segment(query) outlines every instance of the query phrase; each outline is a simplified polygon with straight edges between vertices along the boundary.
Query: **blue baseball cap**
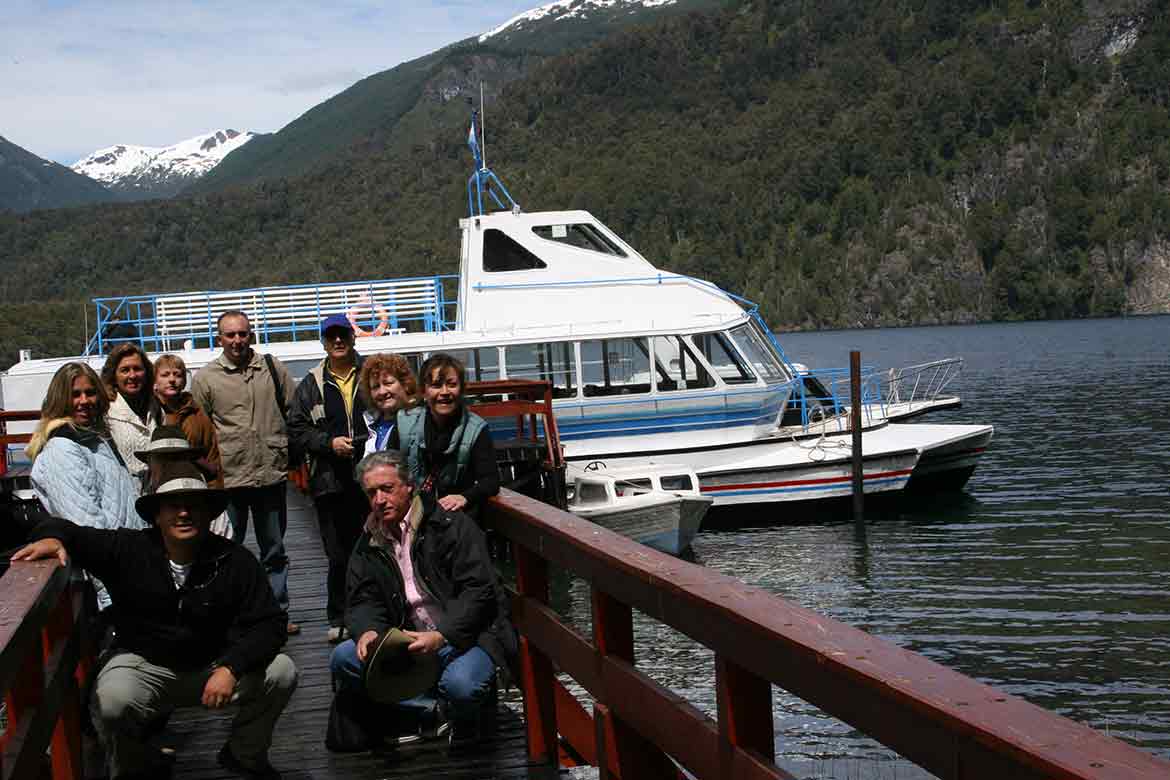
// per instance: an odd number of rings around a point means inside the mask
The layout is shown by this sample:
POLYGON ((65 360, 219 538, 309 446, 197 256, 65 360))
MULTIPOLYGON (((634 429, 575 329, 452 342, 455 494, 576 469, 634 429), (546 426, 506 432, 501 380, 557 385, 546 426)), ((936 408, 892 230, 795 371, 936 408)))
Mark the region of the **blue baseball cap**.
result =
POLYGON ((353 328, 346 315, 338 313, 329 316, 322 320, 320 327, 320 332, 323 337, 330 328, 342 328, 353 334, 353 328))

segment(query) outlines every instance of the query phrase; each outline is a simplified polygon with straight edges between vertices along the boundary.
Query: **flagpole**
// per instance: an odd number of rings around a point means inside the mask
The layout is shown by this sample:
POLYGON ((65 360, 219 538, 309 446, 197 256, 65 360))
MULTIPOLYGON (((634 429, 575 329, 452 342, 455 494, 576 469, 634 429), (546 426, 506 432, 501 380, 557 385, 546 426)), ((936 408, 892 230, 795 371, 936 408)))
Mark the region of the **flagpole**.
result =
POLYGON ((484 101, 484 90, 483 83, 481 80, 480 94, 481 99, 480 110, 481 124, 480 128, 481 140, 481 145, 482 165, 485 170, 487 168, 486 157, 486 136, 484 112, 485 108, 484 101))

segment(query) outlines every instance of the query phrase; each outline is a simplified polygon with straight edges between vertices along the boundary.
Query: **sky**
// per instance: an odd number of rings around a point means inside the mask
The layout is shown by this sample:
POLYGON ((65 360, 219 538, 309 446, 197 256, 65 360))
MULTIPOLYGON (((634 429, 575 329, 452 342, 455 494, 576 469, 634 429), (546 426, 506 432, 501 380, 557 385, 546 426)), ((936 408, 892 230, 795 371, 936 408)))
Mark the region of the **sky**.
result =
POLYGON ((44 158, 68 165, 98 149, 120 143, 161 147, 223 127, 271 133, 358 80, 493 27, 546 0, 387 0, 381 3, 352 0, 309 2, 302 0, 206 0, 3 0, 0 18, 0 136, 44 158))

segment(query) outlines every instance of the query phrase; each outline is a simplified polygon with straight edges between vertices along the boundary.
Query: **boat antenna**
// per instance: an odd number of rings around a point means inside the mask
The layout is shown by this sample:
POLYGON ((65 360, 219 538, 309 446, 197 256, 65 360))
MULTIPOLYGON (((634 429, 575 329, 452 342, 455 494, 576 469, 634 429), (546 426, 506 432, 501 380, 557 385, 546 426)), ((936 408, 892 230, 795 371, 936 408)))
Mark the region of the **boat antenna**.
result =
POLYGON ((474 170, 468 181, 467 188, 469 213, 472 218, 485 215, 483 200, 485 190, 500 209, 509 209, 516 213, 520 213, 520 207, 497 176, 487 166, 483 152, 486 142, 482 129, 483 85, 481 81, 481 99, 480 110, 472 110, 470 129, 466 140, 473 156, 474 170), (502 193, 506 202, 497 194, 497 190, 502 193))
POLYGON ((480 115, 481 117, 480 132, 482 155, 482 163, 483 169, 487 170, 486 145, 486 116, 484 96, 484 86, 481 80, 480 89, 480 115))

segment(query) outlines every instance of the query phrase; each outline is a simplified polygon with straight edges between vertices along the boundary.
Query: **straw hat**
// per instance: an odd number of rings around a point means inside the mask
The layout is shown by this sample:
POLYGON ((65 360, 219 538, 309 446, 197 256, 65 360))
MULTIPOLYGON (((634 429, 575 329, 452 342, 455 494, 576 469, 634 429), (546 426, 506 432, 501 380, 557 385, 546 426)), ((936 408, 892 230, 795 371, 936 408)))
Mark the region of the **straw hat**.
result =
POLYGON ((134 506, 141 517, 153 523, 163 499, 184 498, 191 502, 202 502, 207 509, 209 519, 217 517, 225 510, 228 503, 228 495, 226 490, 210 488, 193 462, 185 460, 164 461, 161 465, 161 472, 156 491, 138 498, 134 506))
POLYGON ((146 449, 134 452, 135 457, 145 463, 149 462, 149 457, 157 455, 186 455, 193 458, 198 457, 202 454, 200 449, 193 446, 188 442, 182 429, 176 426, 164 426, 157 427, 153 432, 150 443, 146 449))
POLYGON ((414 641, 398 628, 391 628, 381 634, 371 643, 364 668, 364 680, 366 692, 370 699, 382 703, 396 703, 426 693, 436 684, 439 678, 439 667, 437 653, 413 654, 406 649, 414 641))

